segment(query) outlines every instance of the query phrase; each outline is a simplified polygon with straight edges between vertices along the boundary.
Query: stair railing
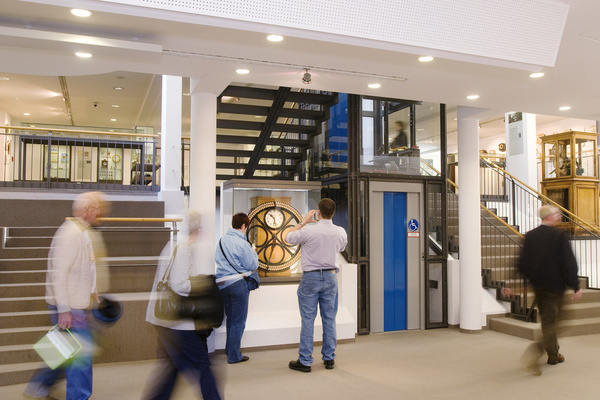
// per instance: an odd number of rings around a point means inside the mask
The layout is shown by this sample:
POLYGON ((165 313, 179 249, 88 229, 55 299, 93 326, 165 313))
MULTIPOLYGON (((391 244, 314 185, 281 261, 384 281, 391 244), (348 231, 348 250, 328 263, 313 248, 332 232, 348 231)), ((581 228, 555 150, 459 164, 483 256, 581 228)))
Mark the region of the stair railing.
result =
MULTIPOLYGON (((539 208, 544 205, 551 205, 556 207, 560 210, 563 217, 563 221, 571 227, 570 231, 571 235, 570 241, 579 266, 579 275, 587 277, 591 288, 600 288, 600 229, 574 214, 543 194, 539 193, 491 161, 481 156, 481 167, 486 171, 480 175, 491 180, 499 185, 496 191, 501 196, 493 199, 490 193, 482 194, 482 199, 488 207, 498 209, 498 215, 506 216, 509 225, 517 226, 521 232, 526 232, 538 226, 539 208)), ((482 188, 490 187, 489 182, 482 182, 482 188)))

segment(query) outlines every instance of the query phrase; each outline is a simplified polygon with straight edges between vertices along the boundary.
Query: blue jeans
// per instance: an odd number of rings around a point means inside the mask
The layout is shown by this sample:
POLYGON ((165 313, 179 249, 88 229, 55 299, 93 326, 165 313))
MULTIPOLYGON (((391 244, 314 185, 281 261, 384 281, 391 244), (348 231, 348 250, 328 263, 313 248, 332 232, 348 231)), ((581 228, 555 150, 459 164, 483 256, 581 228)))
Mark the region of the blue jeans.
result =
POLYGON ((192 385, 199 385, 204 400, 221 400, 215 379, 210 368, 210 361, 207 348, 207 338, 210 331, 195 331, 177 330, 155 326, 158 336, 157 356, 159 360, 148 380, 147 385, 142 396, 142 400, 168 400, 174 388, 178 373, 182 374, 192 385))
POLYGON ((310 366, 314 361, 312 356, 314 336, 314 323, 317 313, 317 306, 320 311, 323 329, 322 360, 332 360, 335 358, 336 340, 336 316, 338 308, 338 284, 336 274, 331 271, 310 271, 304 272, 297 291, 300 313, 302 321, 299 349, 299 360, 303 365, 310 366))
POLYGON ((241 341, 245 326, 248 312, 249 292, 245 279, 241 279, 236 282, 228 286, 220 291, 222 297, 224 302, 224 306, 226 317, 226 353, 228 358, 228 362, 233 363, 240 361, 242 358, 241 349, 241 341))
MULTIPOLYGON (((80 351, 71 361, 66 363, 62 366, 53 370, 47 367, 42 367, 36 371, 25 389, 24 393, 29 396, 42 398, 49 395, 50 389, 62 374, 63 372, 66 376, 66 400, 86 400, 90 398, 92 394, 92 341, 88 318, 90 317, 88 312, 84 310, 71 310, 73 327, 70 330, 77 338, 83 347, 80 351)), ((55 306, 48 305, 48 308, 53 312, 50 316, 52 325, 56 325, 58 321, 58 317, 55 306)))

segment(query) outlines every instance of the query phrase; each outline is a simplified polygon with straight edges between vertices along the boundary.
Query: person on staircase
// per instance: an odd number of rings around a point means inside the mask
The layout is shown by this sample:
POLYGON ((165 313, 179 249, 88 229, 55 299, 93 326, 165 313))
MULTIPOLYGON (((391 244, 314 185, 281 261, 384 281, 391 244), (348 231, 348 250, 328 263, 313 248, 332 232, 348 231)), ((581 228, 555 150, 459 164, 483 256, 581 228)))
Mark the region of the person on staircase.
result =
MULTIPOLYGON (((540 208, 539 215, 542 221, 540 226, 528 232, 525 236, 522 252, 518 264, 518 269, 534 287, 535 296, 541 320, 543 339, 530 345, 523 354, 521 360, 529 371, 536 375, 542 375, 538 362, 545 350, 548 356, 546 364, 553 365, 566 361, 564 357, 560 352, 557 337, 559 333, 559 326, 565 291, 569 288, 573 289, 572 300, 578 300, 583 296, 580 288, 577 263, 567 237, 567 232, 556 227, 562 219, 562 215, 557 207, 547 205, 540 208)), ((504 294, 510 294, 508 290, 504 290, 504 294)))
POLYGON ((72 205, 73 218, 67 218, 54 235, 48 257, 48 267, 46 277, 46 301, 51 312, 50 317, 52 325, 57 325, 61 330, 69 329, 76 336, 83 347, 64 367, 53 369, 46 367, 37 370, 24 390, 24 397, 30 399, 39 399, 52 400, 49 392, 64 370, 66 377, 66 400, 86 400, 92 396, 92 343, 91 308, 100 302, 98 294, 108 290, 108 270, 103 261, 106 254, 104 242, 100 233, 92 228, 108 210, 109 205, 102 192, 86 192, 77 196, 72 205))

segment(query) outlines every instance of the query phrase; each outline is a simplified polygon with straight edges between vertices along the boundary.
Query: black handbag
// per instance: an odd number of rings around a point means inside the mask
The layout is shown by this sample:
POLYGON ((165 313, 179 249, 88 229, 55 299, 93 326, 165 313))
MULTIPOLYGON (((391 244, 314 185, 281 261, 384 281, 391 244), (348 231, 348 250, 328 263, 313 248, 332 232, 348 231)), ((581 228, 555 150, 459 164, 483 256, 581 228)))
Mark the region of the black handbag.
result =
POLYGON ((190 277, 191 289, 189 296, 182 296, 174 292, 169 285, 169 280, 171 271, 177 251, 176 247, 166 270, 158 284, 156 289, 157 295, 155 306, 155 314, 157 318, 168 320, 193 319, 197 329, 207 329, 219 327, 222 323, 224 316, 224 305, 214 275, 210 275, 202 274, 190 277))
POLYGON ((251 291, 257 289, 260 285, 260 279, 257 272, 256 271, 252 271, 250 276, 246 276, 240 273, 231 262, 230 262, 225 253, 221 243, 221 240, 219 240, 219 244, 221 251, 223 255, 227 261, 238 274, 242 275, 243 279, 247 282, 248 290, 251 291))

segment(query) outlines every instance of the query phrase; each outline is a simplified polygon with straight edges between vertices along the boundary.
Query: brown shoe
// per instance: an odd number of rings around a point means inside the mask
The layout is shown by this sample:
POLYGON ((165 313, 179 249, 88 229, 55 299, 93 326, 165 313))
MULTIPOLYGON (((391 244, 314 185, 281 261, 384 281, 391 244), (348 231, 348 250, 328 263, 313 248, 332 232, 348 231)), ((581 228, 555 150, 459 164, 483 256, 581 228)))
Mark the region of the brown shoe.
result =
POLYGON ((551 365, 556 365, 556 364, 564 362, 565 360, 564 356, 561 354, 559 354, 555 357, 549 357, 547 363, 551 365))

